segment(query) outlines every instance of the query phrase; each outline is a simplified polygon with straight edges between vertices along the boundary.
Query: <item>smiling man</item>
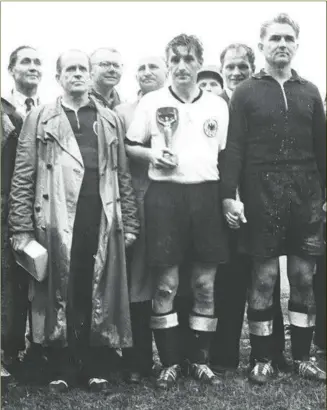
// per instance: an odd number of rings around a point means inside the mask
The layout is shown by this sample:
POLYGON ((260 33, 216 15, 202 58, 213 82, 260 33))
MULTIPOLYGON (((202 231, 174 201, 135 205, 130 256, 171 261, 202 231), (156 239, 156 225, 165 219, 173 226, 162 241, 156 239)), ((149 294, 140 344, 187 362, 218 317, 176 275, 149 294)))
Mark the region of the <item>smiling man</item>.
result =
POLYGON ((229 102, 233 92, 238 85, 251 76, 255 69, 255 56, 253 50, 245 44, 238 43, 234 43, 229 45, 222 51, 220 55, 221 73, 223 77, 225 87, 220 96, 229 102))
POLYGON ((322 209, 326 175, 326 129, 322 99, 316 86, 299 76, 290 66, 298 48, 299 27, 287 14, 281 14, 261 26, 259 49, 265 57, 265 69, 240 84, 233 93, 230 105, 230 124, 224 160, 221 166, 223 206, 227 222, 232 227, 239 222, 241 213, 236 200, 236 191, 239 186, 247 222, 241 226, 240 232, 243 249, 252 259, 252 281, 248 299, 248 317, 251 347, 254 361, 249 377, 256 384, 266 384, 275 373, 272 364, 273 354, 273 291, 278 274, 279 255, 287 255, 287 271, 290 284, 289 316, 291 327, 292 352, 295 370, 300 376, 325 381, 327 375, 315 362, 308 360, 315 321, 315 311, 312 282, 317 257, 324 252, 322 209))
POLYGON ((91 63, 91 77, 93 84, 91 94, 95 97, 106 107, 112 109, 121 103, 121 99, 115 87, 120 82, 123 69, 123 65, 121 55, 115 48, 99 48, 92 53, 90 57, 91 63))
POLYGON ((28 46, 20 46, 11 53, 9 61, 8 70, 14 81, 14 87, 10 94, 6 98, 16 109, 19 114, 24 118, 30 110, 39 105, 40 103, 38 95, 38 87, 42 77, 42 61, 39 53, 35 48, 28 46))
POLYGON ((149 164, 149 178, 151 182, 145 198, 145 216, 147 257, 154 283, 151 324, 163 368, 156 382, 158 388, 166 389, 175 385, 181 372, 182 348, 180 344, 180 331, 177 314, 173 308, 179 282, 179 271, 188 249, 192 249, 188 278, 193 290, 193 308, 189 318, 189 325, 192 330, 191 337, 190 371, 194 379, 216 385, 220 382, 207 365, 210 341, 217 324, 214 314, 213 291, 217 263, 227 260, 227 249, 219 197, 219 175, 217 165, 218 154, 225 146, 228 123, 228 106, 222 99, 210 93, 204 92, 197 87, 197 75, 203 63, 203 48, 197 37, 181 34, 170 41, 166 48, 167 65, 172 79, 172 85, 145 95, 138 104, 133 121, 127 133, 126 150, 131 157, 149 164))
POLYGON ((19 252, 34 238, 47 249, 49 257, 47 277, 42 283, 33 280, 32 317, 43 318, 43 326, 32 330, 34 341, 47 347, 52 379, 49 387, 53 391, 66 391, 71 384, 75 382, 76 371, 80 369, 91 390, 99 390, 107 386, 106 373, 109 364, 101 362, 103 349, 129 347, 132 343, 125 259, 125 248, 132 244, 138 232, 137 210, 123 144, 123 132, 116 115, 89 96, 90 62, 86 54, 78 50, 71 50, 64 53, 58 58, 56 79, 63 89, 63 95, 54 103, 46 105, 31 112, 26 118, 19 140, 11 193, 11 206, 9 216, 13 249, 19 252))

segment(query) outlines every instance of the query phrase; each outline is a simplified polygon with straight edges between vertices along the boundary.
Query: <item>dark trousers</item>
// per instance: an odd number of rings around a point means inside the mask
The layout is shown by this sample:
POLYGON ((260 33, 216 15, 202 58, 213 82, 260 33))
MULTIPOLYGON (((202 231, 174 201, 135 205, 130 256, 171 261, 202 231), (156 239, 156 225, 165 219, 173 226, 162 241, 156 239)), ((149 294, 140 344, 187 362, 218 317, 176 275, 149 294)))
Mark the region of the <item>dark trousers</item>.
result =
MULTIPOLYGON (((211 347, 211 363, 225 367, 232 368, 237 368, 239 361, 240 340, 247 297, 247 292, 251 279, 251 261, 249 257, 237 254, 232 254, 230 262, 225 265, 221 265, 218 269, 215 285, 215 300, 218 320, 218 324, 211 347)), ((279 273, 276 283, 273 295, 273 305, 275 309, 273 323, 274 355, 280 354, 285 349, 285 341, 283 317, 280 301, 280 275, 279 273)))
POLYGON ((6 250, 2 249, 1 294, 1 346, 5 354, 13 357, 17 356, 18 352, 25 349, 25 339, 27 316, 29 308, 28 294, 29 280, 29 273, 15 263, 11 250, 7 248, 6 250))
MULTIPOLYGON (((133 343, 133 347, 123 349, 122 351, 124 367, 127 371, 138 372, 144 375, 150 374, 152 368, 153 362, 152 335, 152 330, 150 327, 150 318, 152 314, 152 300, 130 303, 130 310, 132 331, 133 343)), ((132 271, 131 266, 133 259, 133 253, 135 250, 133 246, 126 249, 126 259, 128 278, 130 277, 132 271)))
POLYGON ((58 348, 52 347, 48 349, 48 357, 52 379, 59 378, 72 382, 77 372, 86 378, 103 377, 104 371, 105 354, 109 349, 105 347, 91 347, 89 342, 90 337, 92 302, 92 292, 94 261, 94 256, 97 252, 100 218, 102 206, 100 196, 80 196, 77 206, 75 221, 73 231, 73 237, 71 253, 70 274, 68 288, 68 301, 66 310, 68 334, 68 348, 58 348))
POLYGON ((150 328, 150 319, 152 310, 151 301, 145 301, 143 302, 130 303, 130 308, 132 329, 133 343, 133 347, 122 349, 124 366, 127 370, 140 373, 147 376, 151 371, 153 363, 152 335, 152 331, 150 328))
POLYGON ((314 290, 316 306, 316 321, 314 343, 321 349, 326 349, 326 255, 318 257, 317 264, 317 270, 314 276, 314 290))

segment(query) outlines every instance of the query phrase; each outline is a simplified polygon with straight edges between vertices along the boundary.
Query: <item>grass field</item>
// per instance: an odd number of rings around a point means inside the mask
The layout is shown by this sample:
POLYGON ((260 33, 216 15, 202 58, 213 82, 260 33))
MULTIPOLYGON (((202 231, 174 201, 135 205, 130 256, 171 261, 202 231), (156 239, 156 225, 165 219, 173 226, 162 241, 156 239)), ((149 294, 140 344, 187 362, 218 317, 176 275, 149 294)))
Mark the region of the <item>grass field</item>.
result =
MULTIPOLYGON (((124 383, 119 374, 112 375, 109 390, 99 393, 90 393, 80 388, 75 388, 64 394, 50 394, 46 386, 25 383, 9 382, 2 390, 2 409, 11 410, 15 409, 30 410, 46 409, 53 410, 79 409, 146 410, 266 410, 318 410, 326 408, 326 389, 325 385, 303 380, 295 375, 280 374, 270 385, 263 387, 253 386, 248 383, 246 375, 247 360, 250 348, 246 323, 245 324, 241 344, 242 363, 238 374, 231 378, 223 380, 221 388, 200 385, 190 379, 182 379, 178 386, 169 392, 158 392, 153 387, 153 381, 147 379, 143 385, 134 387, 124 383)), ((283 293, 283 311, 286 312, 287 294, 283 293)), ((289 339, 287 341, 287 356, 290 352, 289 339)))

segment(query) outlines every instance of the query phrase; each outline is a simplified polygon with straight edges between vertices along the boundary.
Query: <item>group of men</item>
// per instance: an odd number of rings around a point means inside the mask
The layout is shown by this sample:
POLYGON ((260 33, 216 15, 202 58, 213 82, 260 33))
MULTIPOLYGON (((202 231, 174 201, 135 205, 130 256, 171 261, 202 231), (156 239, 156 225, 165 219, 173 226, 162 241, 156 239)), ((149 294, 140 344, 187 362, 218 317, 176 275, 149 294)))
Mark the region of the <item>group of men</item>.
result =
MULTIPOLYGON (((2 137, 2 365, 9 370, 17 363, 19 352, 25 348, 26 317, 29 312, 31 349, 39 349, 48 359, 51 391, 65 392, 81 376, 92 392, 107 388, 110 365, 105 359, 108 349, 121 349, 127 381, 137 383, 153 373, 153 334, 162 367, 156 376, 156 387, 166 390, 174 386, 183 373, 207 384, 219 386, 223 377, 238 368, 241 331, 246 301, 251 347, 249 379, 256 384, 266 384, 277 372, 292 369, 301 376, 326 381, 326 373, 320 362, 309 357, 315 322, 315 305, 319 306, 318 314, 324 314, 324 294, 313 293, 313 276, 322 283, 325 279, 324 259, 325 131, 326 123, 322 100, 316 87, 298 75, 290 66, 298 46, 299 26, 287 15, 281 14, 261 26, 259 49, 265 57, 265 68, 255 75, 255 52, 245 44, 230 44, 220 55, 220 68, 203 65, 203 47, 197 37, 181 34, 170 41, 165 50, 166 61, 157 55, 139 60, 136 76, 140 89, 134 104, 122 103, 115 87, 121 79, 123 68, 121 55, 116 49, 99 48, 89 56, 78 50, 69 50, 58 57, 55 76, 64 93, 53 104, 41 105, 37 93, 43 66, 36 49, 26 46, 20 47, 11 54, 8 68, 16 84, 10 96, 1 100, 2 137), (12 249, 20 253, 33 238, 47 249, 49 258, 47 277, 42 283, 33 279, 14 261, 12 249), (284 357, 284 330, 280 299, 279 255, 287 255, 287 272, 290 284, 289 314, 293 363, 292 368, 284 357), (171 85, 166 85, 170 73, 171 85)), ((314 341, 325 352, 324 319, 314 341)), ((319 284, 316 290, 325 292, 319 284)))

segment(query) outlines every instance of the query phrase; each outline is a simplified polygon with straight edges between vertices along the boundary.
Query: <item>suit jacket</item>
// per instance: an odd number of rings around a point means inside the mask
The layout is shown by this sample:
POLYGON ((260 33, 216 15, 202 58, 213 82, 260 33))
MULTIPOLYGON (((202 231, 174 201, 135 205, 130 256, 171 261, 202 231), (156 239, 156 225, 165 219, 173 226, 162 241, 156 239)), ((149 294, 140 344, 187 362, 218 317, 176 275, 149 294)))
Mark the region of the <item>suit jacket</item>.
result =
POLYGON ((227 90, 223 90, 223 91, 219 96, 224 99, 227 103, 228 105, 230 101, 230 99, 226 91, 227 90))

